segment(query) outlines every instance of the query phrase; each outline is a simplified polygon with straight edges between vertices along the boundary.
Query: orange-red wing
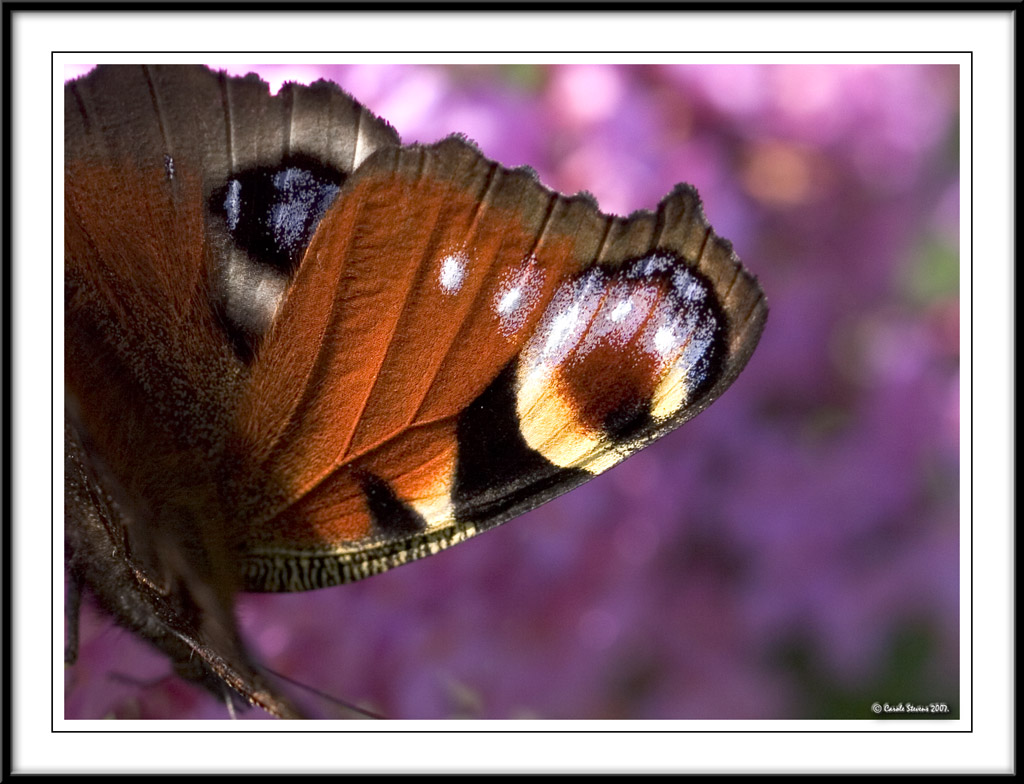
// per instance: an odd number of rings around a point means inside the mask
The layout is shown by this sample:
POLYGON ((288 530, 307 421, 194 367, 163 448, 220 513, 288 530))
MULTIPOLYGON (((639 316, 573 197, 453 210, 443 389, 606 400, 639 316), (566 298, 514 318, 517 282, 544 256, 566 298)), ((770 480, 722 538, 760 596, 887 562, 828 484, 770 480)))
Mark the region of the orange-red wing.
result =
POLYGON ((350 178, 320 224, 274 323, 258 349, 237 419, 238 449, 258 465, 247 551, 247 586, 272 590, 291 590, 347 581, 435 551, 558 494, 612 465, 701 410, 731 382, 755 347, 767 311, 760 290, 723 241, 710 232, 693 189, 681 185, 656 210, 622 219, 602 215, 589 198, 566 198, 543 188, 528 170, 510 171, 484 158, 472 145, 453 137, 430 147, 389 148, 374 155, 350 178))

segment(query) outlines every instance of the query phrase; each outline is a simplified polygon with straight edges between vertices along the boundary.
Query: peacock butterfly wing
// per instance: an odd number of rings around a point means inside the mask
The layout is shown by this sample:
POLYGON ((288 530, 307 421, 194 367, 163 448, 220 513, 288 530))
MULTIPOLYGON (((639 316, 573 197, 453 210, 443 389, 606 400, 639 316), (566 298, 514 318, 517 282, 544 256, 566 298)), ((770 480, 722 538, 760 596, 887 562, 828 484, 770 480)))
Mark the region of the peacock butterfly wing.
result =
POLYGON ((767 311, 761 291, 725 242, 711 232, 692 187, 679 186, 652 212, 621 219, 602 215, 590 198, 561 196, 542 187, 530 171, 504 169, 455 136, 429 147, 400 147, 393 131, 331 85, 287 86, 276 98, 256 79, 232 79, 201 68, 101 69, 68 87, 66 233, 69 571, 124 623, 160 646, 179 665, 199 661, 188 674, 216 687, 222 682, 278 715, 296 715, 247 660, 231 611, 236 590, 298 591, 355 580, 439 550, 521 513, 603 471, 702 410, 728 387, 754 351, 767 311), (99 550, 110 553, 100 575, 83 563, 99 550))
POLYGON ((246 222, 233 222, 224 205, 228 191, 245 189, 233 202, 257 213, 279 193, 267 170, 308 171, 321 201, 376 148, 399 141, 393 130, 333 86, 289 87, 273 98, 256 78, 230 79, 200 67, 103 67, 65 87, 65 514, 67 560, 71 581, 68 660, 74 660, 76 591, 87 586, 110 614, 166 652, 182 673, 220 691, 223 682, 277 715, 294 715, 294 710, 271 692, 244 655, 232 612, 234 594, 241 586, 238 568, 243 522, 235 512, 226 474, 226 447, 246 375, 246 361, 281 300, 291 271, 280 263, 302 253, 295 246, 311 233, 318 205, 277 209, 282 242, 246 222))
POLYGON ((255 487, 243 494, 256 500, 246 532, 245 575, 249 590, 301 590, 355 579, 433 552, 505 520, 598 474, 700 411, 729 385, 752 353, 766 311, 760 291, 726 244, 710 232, 692 188, 680 187, 653 212, 620 219, 603 216, 586 197, 565 198, 542 187, 530 172, 505 170, 454 136, 430 147, 384 148, 349 179, 321 223, 277 320, 261 345, 238 414, 239 451, 261 463, 254 481, 278 495, 266 496, 255 487))

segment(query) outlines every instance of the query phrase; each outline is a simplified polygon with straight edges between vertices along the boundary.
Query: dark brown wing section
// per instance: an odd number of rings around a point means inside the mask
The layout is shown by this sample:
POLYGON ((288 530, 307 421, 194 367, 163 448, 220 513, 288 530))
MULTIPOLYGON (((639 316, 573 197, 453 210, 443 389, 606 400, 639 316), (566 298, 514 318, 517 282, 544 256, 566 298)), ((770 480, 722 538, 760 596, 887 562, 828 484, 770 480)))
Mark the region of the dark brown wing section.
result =
POLYGON ((168 653, 184 672, 216 688, 222 680, 276 714, 291 715, 291 708, 268 690, 245 657, 232 614, 233 595, 242 585, 237 564, 243 526, 231 483, 239 457, 229 453, 235 411, 247 378, 246 357, 238 351, 239 336, 259 335, 261 319, 274 312, 276 300, 259 292, 277 285, 277 298, 286 290, 290 272, 272 268, 234 242, 216 198, 225 184, 253 169, 296 164, 333 171, 340 182, 374 149, 399 141, 394 131, 332 85, 287 86, 275 97, 258 78, 233 79, 197 66, 104 66, 65 87, 65 244, 66 528, 72 579, 91 588, 110 613, 168 653))

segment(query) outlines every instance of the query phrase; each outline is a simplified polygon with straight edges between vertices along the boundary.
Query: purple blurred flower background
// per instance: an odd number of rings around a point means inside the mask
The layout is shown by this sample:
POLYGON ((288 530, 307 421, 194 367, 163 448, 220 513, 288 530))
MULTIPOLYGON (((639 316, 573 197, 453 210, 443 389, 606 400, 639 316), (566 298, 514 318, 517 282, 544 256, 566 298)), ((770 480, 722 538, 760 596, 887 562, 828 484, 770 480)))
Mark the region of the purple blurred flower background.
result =
MULTIPOLYGON (((688 719, 873 718, 871 702, 944 702, 959 713, 959 70, 954 66, 356 66, 230 66, 231 73, 258 72, 276 88, 285 80, 331 79, 396 127, 404 142, 429 142, 458 131, 506 166, 531 165, 547 186, 568 193, 589 189, 605 211, 623 214, 655 205, 680 180, 698 187, 709 219, 761 281, 771 309, 764 336, 748 367, 722 399, 692 422, 577 491, 444 553, 350 586, 302 594, 242 596, 237 613, 259 661, 308 685, 395 718, 669 718, 688 719)), ((85 604, 80 659, 66 674, 67 718, 227 718, 222 703, 171 675, 168 662, 85 604)), ((258 709, 241 718, 267 718, 258 709)))

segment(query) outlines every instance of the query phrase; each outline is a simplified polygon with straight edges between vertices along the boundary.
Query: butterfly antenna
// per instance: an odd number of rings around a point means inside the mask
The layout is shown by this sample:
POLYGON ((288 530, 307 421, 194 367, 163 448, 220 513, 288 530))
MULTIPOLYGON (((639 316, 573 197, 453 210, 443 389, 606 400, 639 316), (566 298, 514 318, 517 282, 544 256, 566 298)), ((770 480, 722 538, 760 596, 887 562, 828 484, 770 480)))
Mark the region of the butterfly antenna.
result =
POLYGON ((296 680, 271 668, 260 665, 261 670, 274 676, 324 700, 342 707, 368 718, 378 720, 387 720, 388 717, 374 712, 351 703, 296 680))
POLYGON ((238 718, 235 707, 231 689, 225 684, 222 685, 222 696, 231 720, 237 720, 238 718))

